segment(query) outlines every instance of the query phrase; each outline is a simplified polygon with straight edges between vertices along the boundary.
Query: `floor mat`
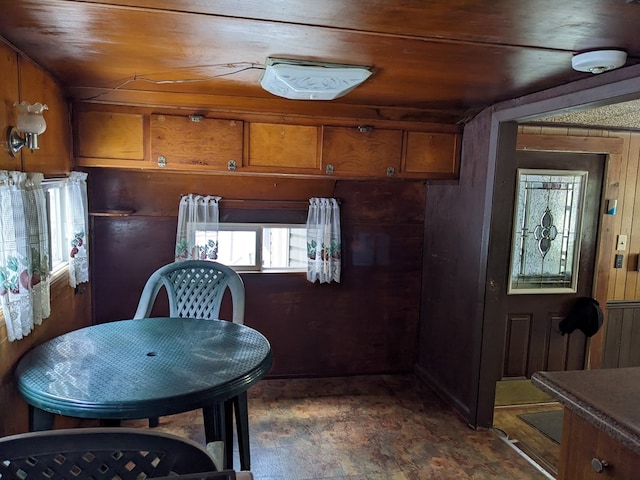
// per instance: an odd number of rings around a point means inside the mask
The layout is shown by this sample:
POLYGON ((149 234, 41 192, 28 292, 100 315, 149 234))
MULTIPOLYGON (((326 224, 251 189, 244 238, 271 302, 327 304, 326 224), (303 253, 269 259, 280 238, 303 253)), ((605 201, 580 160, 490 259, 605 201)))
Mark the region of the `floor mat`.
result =
POLYGON ((517 415, 519 418, 539 431, 556 443, 560 445, 562 430, 563 410, 554 410, 552 411, 524 414, 517 415))
POLYGON ((506 380, 497 382, 496 387, 495 402, 495 406, 505 406, 544 403, 552 402, 555 400, 544 392, 533 385, 530 380, 506 380))

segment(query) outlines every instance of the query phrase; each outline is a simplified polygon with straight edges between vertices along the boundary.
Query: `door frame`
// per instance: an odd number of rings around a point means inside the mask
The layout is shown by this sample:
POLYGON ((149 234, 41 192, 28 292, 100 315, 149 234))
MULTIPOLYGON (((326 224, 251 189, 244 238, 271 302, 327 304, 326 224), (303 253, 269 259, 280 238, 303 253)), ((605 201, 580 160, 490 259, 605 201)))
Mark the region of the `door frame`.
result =
MULTIPOLYGON (((480 291, 484 291, 484 301, 481 321, 476 325, 475 341, 478 347, 474 352, 474 370, 472 374, 472 397, 470 403, 470 425, 478 427, 491 427, 493 420, 496 382, 500 373, 505 331, 504 323, 495 308, 495 288, 502 288, 486 275, 489 262, 488 248, 493 222, 492 210, 494 189, 501 187, 495 183, 495 172, 499 168, 512 162, 515 148, 560 151, 599 153, 607 155, 602 199, 617 198, 622 158, 622 139, 611 137, 567 137, 555 135, 518 135, 518 122, 533 120, 556 112, 620 102, 640 97, 640 87, 637 78, 624 76, 638 74, 638 68, 629 68, 615 73, 622 76, 621 80, 600 84, 592 77, 574 85, 569 89, 558 88, 546 93, 547 97, 533 95, 529 104, 519 99, 495 106, 491 116, 486 188, 484 201, 487 221, 482 243, 482 253, 484 268, 480 273, 480 291)), ((601 219, 598 240, 594 284, 594 296, 602 305, 606 305, 609 271, 614 235, 611 216, 603 215, 601 219)), ((591 339, 587 361, 588 368, 600 367, 604 340, 601 334, 591 339)))

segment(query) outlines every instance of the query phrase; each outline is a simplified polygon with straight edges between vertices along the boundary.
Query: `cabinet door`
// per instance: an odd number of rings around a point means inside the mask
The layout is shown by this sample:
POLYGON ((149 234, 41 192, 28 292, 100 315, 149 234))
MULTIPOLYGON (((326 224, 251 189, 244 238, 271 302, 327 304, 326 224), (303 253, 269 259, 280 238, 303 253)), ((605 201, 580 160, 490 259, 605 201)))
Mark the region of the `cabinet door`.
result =
POLYGON ((140 164, 145 161, 144 154, 144 117, 140 114, 120 113, 105 111, 78 111, 74 118, 74 148, 78 164, 89 166, 117 166, 128 161, 140 164))
POLYGON ((453 178, 457 176, 458 172, 460 147, 458 134, 444 133, 407 132, 405 154, 402 171, 403 176, 411 176, 437 178, 453 178))
POLYGON ((344 127, 324 127, 322 142, 322 172, 339 176, 368 177, 379 177, 392 176, 399 172, 402 152, 402 131, 370 128, 344 127))
POLYGON ((603 479, 636 480, 640 471, 640 455, 624 447, 620 442, 569 410, 565 408, 564 413, 558 480, 594 480, 603 479), (596 472, 592 464, 595 460, 607 465, 600 472, 596 472))
POLYGON ((319 127, 313 126, 308 126, 258 123, 251 123, 249 127, 249 148, 247 165, 251 170, 306 173, 319 173, 318 136, 319 127))
POLYGON ((242 166, 243 136, 243 121, 205 118, 201 118, 193 120, 189 117, 153 114, 151 118, 151 161, 159 166, 169 169, 192 170, 228 170, 230 160, 237 166, 242 166))

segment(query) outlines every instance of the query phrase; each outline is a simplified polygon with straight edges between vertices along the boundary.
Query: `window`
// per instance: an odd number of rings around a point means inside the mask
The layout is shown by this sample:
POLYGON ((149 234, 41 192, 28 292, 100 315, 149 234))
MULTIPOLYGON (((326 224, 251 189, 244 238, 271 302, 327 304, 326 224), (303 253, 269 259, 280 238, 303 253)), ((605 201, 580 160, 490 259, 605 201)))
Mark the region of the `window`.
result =
POLYGON ((254 224, 220 223, 216 241, 216 230, 209 229, 207 224, 194 224, 196 243, 199 247, 202 258, 214 259, 239 271, 306 271, 306 225, 254 224))
POLYGON ((50 266, 52 273, 68 264, 67 242, 66 213, 66 196, 64 190, 64 182, 57 181, 55 182, 48 182, 43 185, 46 197, 49 233, 50 255, 50 266))
POLYGON ((589 173, 585 171, 569 171, 518 169, 517 185, 511 256, 509 294, 576 293, 585 191, 589 173))

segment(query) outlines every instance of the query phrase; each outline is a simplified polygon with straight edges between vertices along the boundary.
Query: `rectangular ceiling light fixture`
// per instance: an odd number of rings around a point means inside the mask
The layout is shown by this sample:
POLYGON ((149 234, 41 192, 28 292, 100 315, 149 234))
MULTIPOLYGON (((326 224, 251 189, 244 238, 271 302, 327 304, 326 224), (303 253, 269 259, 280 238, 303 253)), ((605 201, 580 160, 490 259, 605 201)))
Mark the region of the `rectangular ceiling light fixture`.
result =
POLYGON ((267 91, 275 95, 289 99, 304 100, 331 100, 343 96, 366 80, 372 73, 368 67, 334 64, 274 58, 269 57, 267 61, 265 70, 260 81, 262 87, 267 91))

